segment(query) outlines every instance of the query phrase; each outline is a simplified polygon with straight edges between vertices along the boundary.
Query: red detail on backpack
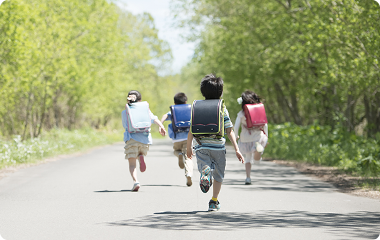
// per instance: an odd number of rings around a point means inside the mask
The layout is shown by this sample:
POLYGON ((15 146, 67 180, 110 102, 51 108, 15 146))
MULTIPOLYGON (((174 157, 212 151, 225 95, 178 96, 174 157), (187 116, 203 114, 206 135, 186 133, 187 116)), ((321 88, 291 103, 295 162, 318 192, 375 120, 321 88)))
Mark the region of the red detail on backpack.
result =
POLYGON ((261 127, 268 123, 266 115, 264 105, 261 103, 257 103, 259 104, 245 104, 244 107, 244 112, 246 119, 247 127, 248 129, 254 127, 261 127))

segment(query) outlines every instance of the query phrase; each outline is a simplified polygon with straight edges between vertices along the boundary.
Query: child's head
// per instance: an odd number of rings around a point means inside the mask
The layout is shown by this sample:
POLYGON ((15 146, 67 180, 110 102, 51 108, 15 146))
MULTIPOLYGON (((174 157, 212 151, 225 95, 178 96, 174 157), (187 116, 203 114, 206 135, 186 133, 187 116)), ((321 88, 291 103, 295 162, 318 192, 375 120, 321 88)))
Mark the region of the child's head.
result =
POLYGON ((141 93, 139 91, 135 90, 131 90, 128 94, 127 101, 128 99, 128 104, 134 103, 140 101, 141 101, 141 93))
POLYGON ((242 106, 243 108, 245 104, 250 104, 261 103, 261 97, 260 97, 254 92, 249 90, 245 90, 241 95, 242 101, 242 106))
POLYGON ((219 77, 216 77, 212 74, 207 74, 202 80, 200 85, 200 89, 202 94, 205 98, 206 99, 220 99, 223 93, 223 79, 219 77))
POLYGON ((177 93, 174 97, 174 103, 177 104, 186 104, 187 100, 187 97, 185 93, 179 92, 181 93, 177 93))

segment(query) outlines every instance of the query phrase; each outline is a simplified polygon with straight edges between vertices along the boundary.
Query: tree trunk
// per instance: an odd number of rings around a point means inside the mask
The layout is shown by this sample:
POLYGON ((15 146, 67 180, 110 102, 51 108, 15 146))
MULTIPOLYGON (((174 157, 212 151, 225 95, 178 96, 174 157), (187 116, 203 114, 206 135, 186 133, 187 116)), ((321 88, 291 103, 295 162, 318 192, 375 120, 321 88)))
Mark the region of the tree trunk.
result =
POLYGON ((24 127, 22 138, 22 140, 25 140, 26 133, 28 126, 29 122, 30 108, 32 104, 32 99, 33 95, 30 91, 28 98, 28 101, 26 109, 26 113, 24 127))
POLYGON ((288 109, 287 106, 286 100, 281 88, 281 86, 277 83, 274 84, 274 85, 277 92, 276 97, 277 95, 277 100, 278 104, 283 112, 283 117, 284 115, 285 122, 291 122, 291 120, 288 114, 287 109, 288 109))

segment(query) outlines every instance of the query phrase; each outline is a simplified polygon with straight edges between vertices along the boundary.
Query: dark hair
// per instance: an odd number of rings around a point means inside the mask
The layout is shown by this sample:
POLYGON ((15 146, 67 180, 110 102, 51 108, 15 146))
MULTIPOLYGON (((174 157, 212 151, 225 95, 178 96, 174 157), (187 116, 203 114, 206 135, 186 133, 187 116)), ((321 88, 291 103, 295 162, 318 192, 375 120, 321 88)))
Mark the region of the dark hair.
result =
POLYGON ((216 77, 212 74, 207 74, 202 80, 200 85, 200 89, 202 94, 205 98, 206 99, 220 99, 223 93, 223 79, 219 77, 216 77))
POLYGON ((263 99, 254 92, 249 90, 245 90, 241 95, 242 99, 242 109, 246 103, 247 104, 261 103, 261 99, 263 99))
POLYGON ((185 93, 181 92, 179 93, 177 93, 174 97, 174 103, 177 104, 185 104, 187 100, 187 97, 185 93))
POLYGON ((139 91, 135 90, 131 90, 128 94, 128 96, 130 95, 134 95, 136 96, 136 100, 135 101, 131 101, 127 100, 129 106, 132 102, 133 103, 140 101, 141 101, 142 97, 141 98, 141 93, 139 91))

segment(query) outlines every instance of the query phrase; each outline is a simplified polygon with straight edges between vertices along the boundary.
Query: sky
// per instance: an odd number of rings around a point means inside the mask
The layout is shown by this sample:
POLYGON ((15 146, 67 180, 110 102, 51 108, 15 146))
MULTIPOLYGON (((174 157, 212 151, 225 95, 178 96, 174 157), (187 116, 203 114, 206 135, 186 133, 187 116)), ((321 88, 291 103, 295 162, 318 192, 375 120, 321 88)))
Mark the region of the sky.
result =
POLYGON ((159 38, 168 42, 171 48, 173 57, 173 61, 170 73, 174 74, 179 73, 181 69, 191 58, 193 56, 195 45, 194 43, 188 43, 181 39, 180 34, 185 32, 185 30, 181 29, 174 28, 172 25, 174 21, 173 20, 170 15, 170 0, 120 0, 118 1, 126 5, 127 10, 135 14, 140 14, 146 12, 150 13, 154 19, 156 28, 158 29, 158 34, 159 38))

